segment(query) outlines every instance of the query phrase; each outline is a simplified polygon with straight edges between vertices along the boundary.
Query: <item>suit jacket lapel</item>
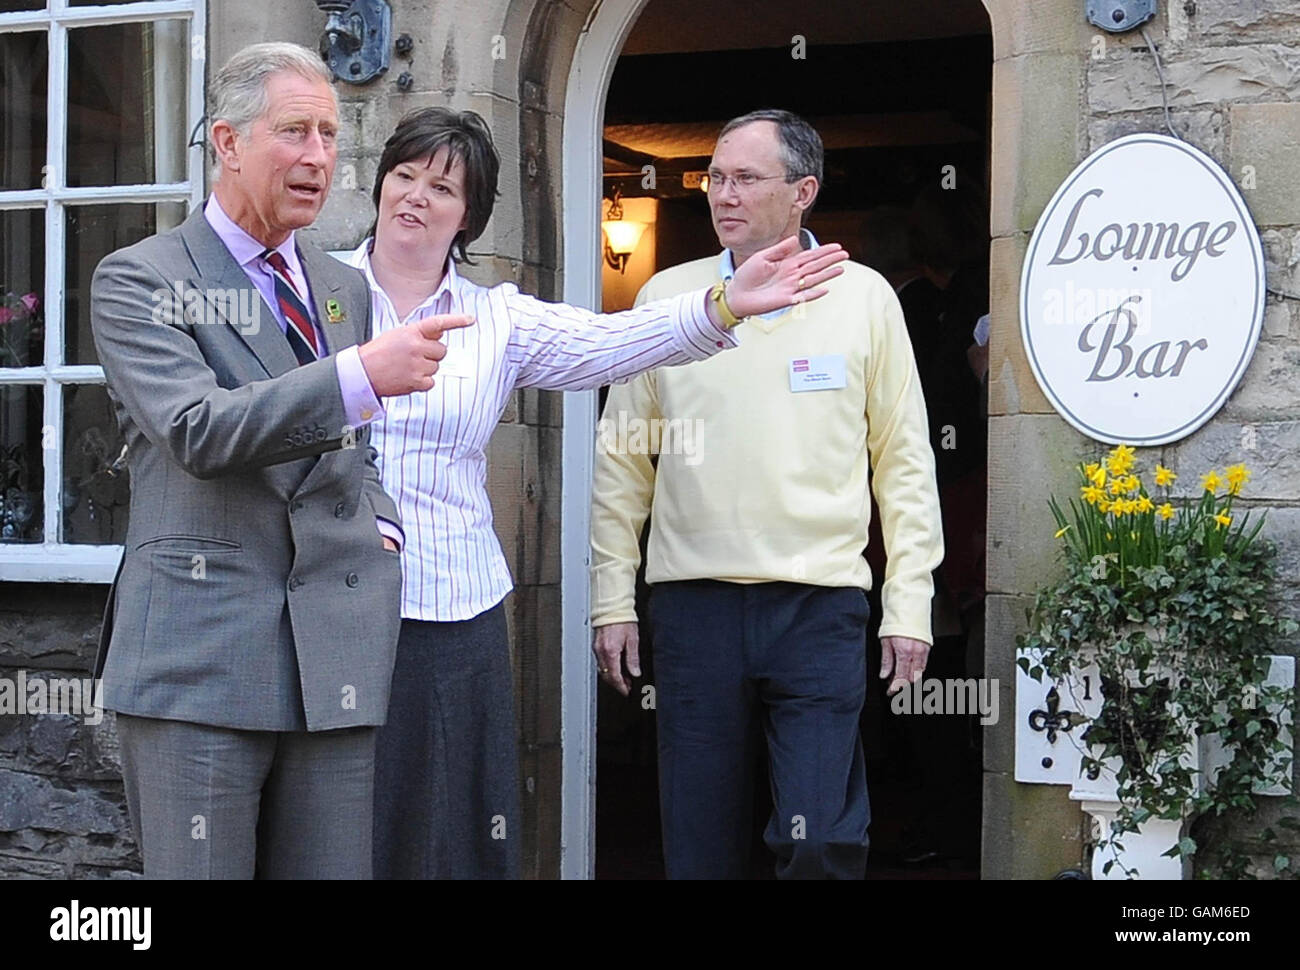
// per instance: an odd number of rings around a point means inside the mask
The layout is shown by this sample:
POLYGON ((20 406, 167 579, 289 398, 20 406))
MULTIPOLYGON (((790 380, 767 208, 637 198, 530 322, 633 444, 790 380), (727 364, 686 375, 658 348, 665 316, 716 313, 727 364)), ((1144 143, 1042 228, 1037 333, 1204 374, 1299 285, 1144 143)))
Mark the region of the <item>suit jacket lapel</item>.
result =
POLYGON ((358 342, 357 327, 364 324, 366 307, 349 306, 343 284, 343 273, 356 272, 300 238, 298 242, 298 252, 308 283, 318 324, 324 333, 329 353, 336 353, 358 342))
POLYGON ((198 280, 192 282, 195 288, 203 292, 208 303, 232 327, 253 353, 269 376, 274 377, 294 369, 298 363, 274 316, 256 288, 207 221, 200 205, 180 228, 181 235, 198 272, 198 280), (252 300, 250 304, 258 309, 259 314, 255 325, 246 327, 226 316, 225 301, 213 291, 252 290, 252 300))

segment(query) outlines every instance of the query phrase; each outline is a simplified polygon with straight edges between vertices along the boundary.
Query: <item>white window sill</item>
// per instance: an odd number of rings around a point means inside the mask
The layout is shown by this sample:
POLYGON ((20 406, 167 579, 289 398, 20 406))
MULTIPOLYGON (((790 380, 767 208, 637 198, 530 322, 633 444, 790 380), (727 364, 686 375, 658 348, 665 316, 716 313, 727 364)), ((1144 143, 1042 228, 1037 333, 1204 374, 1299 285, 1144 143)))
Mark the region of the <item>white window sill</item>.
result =
POLYGON ((119 545, 71 545, 0 543, 0 582, 67 583, 111 583, 123 553, 123 547, 119 545))

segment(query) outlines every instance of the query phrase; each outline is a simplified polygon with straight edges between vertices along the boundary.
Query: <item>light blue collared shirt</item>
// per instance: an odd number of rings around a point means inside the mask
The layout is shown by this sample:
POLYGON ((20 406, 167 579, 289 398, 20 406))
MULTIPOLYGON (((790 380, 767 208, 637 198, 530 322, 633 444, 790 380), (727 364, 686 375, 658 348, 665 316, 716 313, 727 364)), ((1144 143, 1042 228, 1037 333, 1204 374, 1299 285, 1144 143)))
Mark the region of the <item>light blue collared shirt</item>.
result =
MULTIPOLYGON (((720 258, 720 273, 724 281, 730 281, 735 275, 734 259, 730 249, 724 249, 720 258)), ((819 244, 809 229, 801 228, 798 235, 805 250, 817 247, 819 244)), ((773 319, 791 311, 792 305, 769 312, 758 315, 764 319, 773 319)))

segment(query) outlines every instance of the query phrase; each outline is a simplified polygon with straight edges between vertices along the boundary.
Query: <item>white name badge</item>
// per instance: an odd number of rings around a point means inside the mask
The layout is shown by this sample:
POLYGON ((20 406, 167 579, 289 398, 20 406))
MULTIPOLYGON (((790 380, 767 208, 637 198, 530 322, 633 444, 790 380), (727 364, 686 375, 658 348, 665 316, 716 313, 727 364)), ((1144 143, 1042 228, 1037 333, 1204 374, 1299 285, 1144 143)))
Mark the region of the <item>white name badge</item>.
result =
POLYGON ((473 373, 473 365, 469 358, 468 352, 462 348, 449 348, 447 354, 439 363, 439 368, 435 377, 462 378, 470 378, 473 373))
POLYGON ((795 393, 820 390, 841 389, 846 387, 846 367, 844 355, 826 355, 791 359, 789 366, 790 390, 795 393))

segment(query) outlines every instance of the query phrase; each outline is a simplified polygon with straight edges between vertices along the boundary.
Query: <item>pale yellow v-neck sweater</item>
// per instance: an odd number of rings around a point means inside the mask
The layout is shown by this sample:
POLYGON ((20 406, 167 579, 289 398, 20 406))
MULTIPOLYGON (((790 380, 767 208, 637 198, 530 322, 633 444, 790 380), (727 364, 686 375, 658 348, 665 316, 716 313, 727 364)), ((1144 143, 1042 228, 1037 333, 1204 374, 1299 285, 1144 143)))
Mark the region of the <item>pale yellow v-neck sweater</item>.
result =
MULTIPOLYGON (((887 556, 880 637, 899 635, 931 642, 932 572, 944 555, 938 498, 924 402, 901 307, 886 279, 863 265, 846 260, 843 274, 829 283, 827 296, 771 319, 747 318, 735 330, 741 346, 703 361, 652 371, 611 389, 598 434, 592 512, 592 625, 635 621, 634 584, 640 557, 638 538, 648 513, 651 517, 646 574, 649 583, 706 578, 741 583, 788 581, 822 586, 871 588, 872 576, 864 556, 870 520, 868 472, 878 501, 887 556), (846 387, 793 393, 789 382, 792 359, 843 356, 846 387), (657 444, 657 470, 650 460, 657 444)), ((637 305, 710 285, 720 279, 718 256, 673 267, 653 276, 638 294, 637 305)))

